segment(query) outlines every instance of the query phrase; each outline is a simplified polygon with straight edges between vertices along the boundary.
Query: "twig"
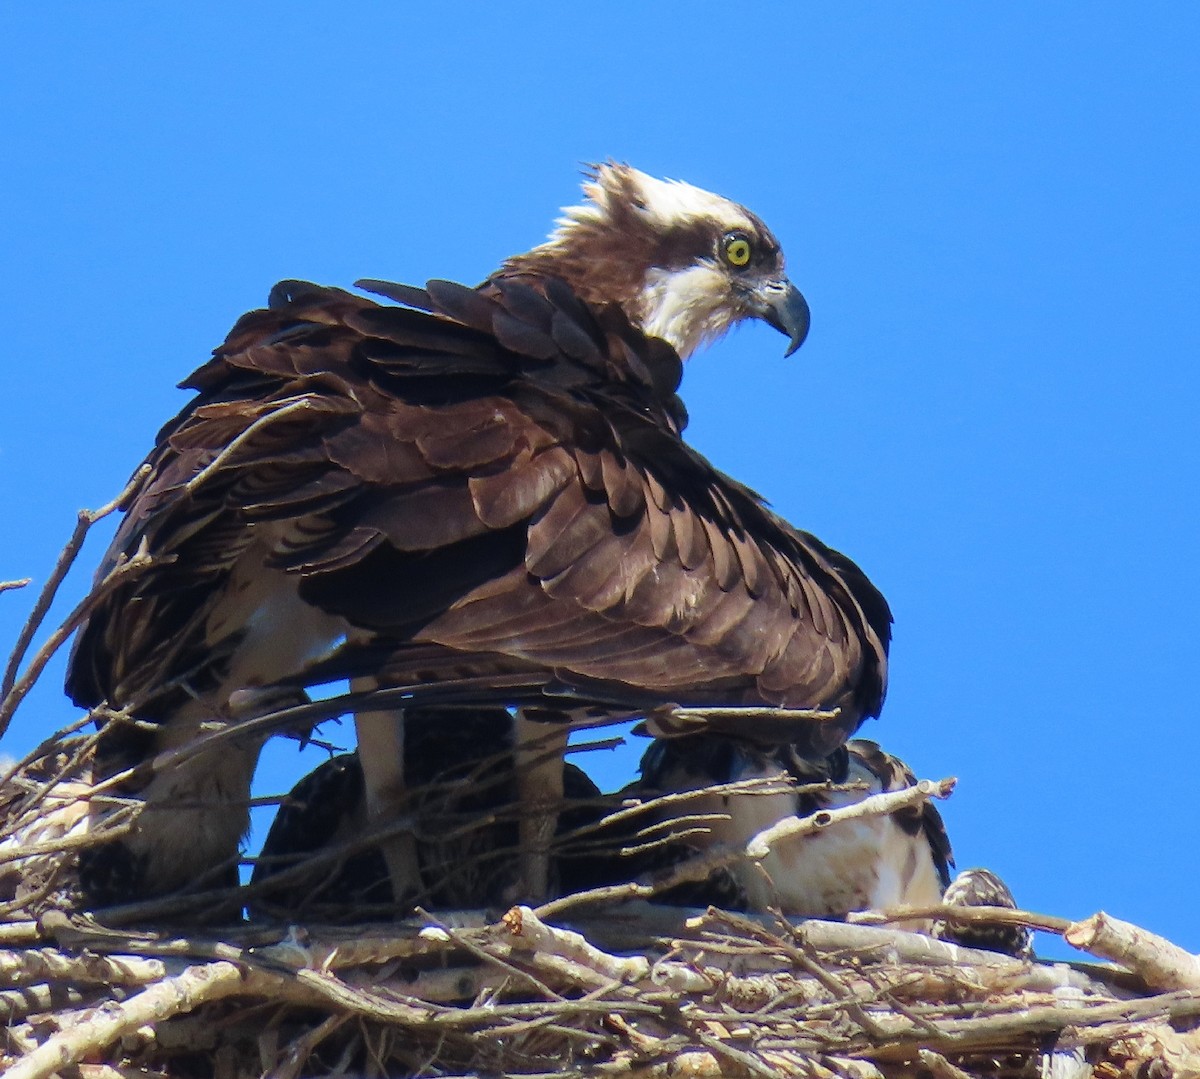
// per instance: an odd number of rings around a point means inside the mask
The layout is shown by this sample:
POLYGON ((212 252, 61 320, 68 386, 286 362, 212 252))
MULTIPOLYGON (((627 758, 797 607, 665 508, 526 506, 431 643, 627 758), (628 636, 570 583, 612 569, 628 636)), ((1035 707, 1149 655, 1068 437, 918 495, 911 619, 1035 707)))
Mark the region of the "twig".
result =
POLYGON ((1017 925, 1062 935, 1073 923, 1069 919, 1005 907, 975 906, 970 907, 951 904, 937 904, 925 906, 896 907, 878 911, 851 912, 846 919, 849 924, 880 925, 930 919, 942 919, 971 923, 1017 925))
POLYGON ((31 583, 32 578, 24 578, 5 581, 0 581, 0 593, 25 587, 31 583))
POLYGON ((873 1041, 882 1041, 888 1036, 887 1032, 866 1010, 863 1001, 837 976, 818 962, 803 927, 789 926, 793 940, 785 940, 767 930, 761 925, 728 912, 719 912, 713 916, 740 931, 757 938, 774 950, 779 950, 819 983, 838 1001, 843 1005, 850 1016, 873 1041))
POLYGON ((5 733, 15 712, 52 657, 104 596, 131 577, 156 564, 156 560, 140 551, 132 557, 118 564, 72 611, 60 626, 49 635, 28 665, 26 669, 0 701, 0 738, 5 733))
MULTIPOLYGON (((159 753, 152 759, 115 773, 95 785, 95 792, 101 793, 130 782, 143 782, 153 775, 173 769, 197 754, 209 752, 228 742, 247 741, 272 734, 283 728, 302 729, 350 713, 384 711, 400 708, 493 704, 506 707, 511 700, 542 692, 545 687, 539 684, 532 687, 528 675, 467 677, 450 683, 423 682, 350 692, 286 707, 260 715, 240 719, 235 723, 224 723, 180 746, 159 753)), ((605 721, 614 724, 618 719, 605 721)))
POLYGON ((513 965, 477 944, 468 936, 445 924, 419 908, 416 914, 426 920, 429 927, 444 935, 445 939, 458 945, 477 958, 495 966, 518 979, 526 981, 549 1000, 562 1001, 564 997, 529 972, 513 965))
MULTIPOLYGON (((13 688, 18 670, 32 640, 49 610, 61 584, 78 555, 88 532, 93 525, 117 510, 149 473, 150 466, 142 464, 117 497, 97 510, 83 510, 79 512, 73 533, 61 552, 53 570, 41 592, 30 615, 22 629, 8 661, 0 688, 0 700, 6 699, 13 688)), ((0 591, 29 584, 29 579, 0 583, 0 591)), ((5 728, 0 725, 0 735, 5 728)))
POLYGON ((301 1037, 292 1042, 288 1047, 283 1060, 279 1062, 271 1073, 273 1079, 297 1079, 316 1046, 350 1020, 348 1015, 335 1014, 327 1017, 301 1037))
POLYGON ((166 968, 160 960, 131 957, 71 956, 52 948, 44 948, 22 951, 0 952, 0 981, 12 986, 34 982, 59 980, 101 985, 146 985, 166 976, 166 968))
POLYGON ((618 957, 605 952, 591 944, 581 934, 545 924, 528 906, 516 906, 503 917, 503 924, 513 936, 522 940, 532 949, 552 953, 582 965, 609 980, 632 983, 642 982, 652 978, 655 985, 680 993, 706 992, 712 988, 711 979, 683 964, 661 961, 653 966, 646 956, 618 957))
POLYGON ((95 845, 99 841, 117 838, 129 832, 139 809, 136 805, 126 805, 116 811, 99 829, 74 835, 66 835, 57 839, 24 845, 7 850, 0 850, 0 864, 68 852, 95 845))
MULTIPOLYGON (((628 820, 665 810, 699 799, 717 796, 793 794, 797 796, 831 790, 827 783, 808 784, 799 786, 793 782, 775 777, 756 777, 688 790, 671 792, 644 799, 632 799, 599 820, 579 827, 565 834, 562 838, 573 840, 588 834, 609 829, 628 820)), ((672 812, 661 820, 656 820, 644 826, 643 831, 668 828, 678 820, 703 818, 726 819, 728 814, 707 814, 688 816, 672 812)))
POLYGON ((236 455, 244 443, 251 441, 262 429, 294 413, 312 410, 318 400, 317 396, 311 393, 297 395, 290 399, 285 399, 275 403, 279 406, 270 411, 262 412, 252 423, 226 446, 202 469, 183 485, 183 493, 192 494, 225 464, 228 459, 236 455))
POLYGON ((1130 923, 1113 918, 1102 911, 1068 926, 1062 935, 1068 943, 1095 956, 1122 964, 1141 978, 1148 987, 1160 989, 1200 989, 1200 958, 1182 949, 1163 938, 1130 923))
POLYGON ((78 1067, 79 1079, 172 1079, 167 1073, 160 1070, 135 1067, 113 1067, 108 1065, 94 1064, 80 1064, 78 1067))
POLYGON ((40 940, 40 933, 36 920, 21 920, 0 924, 0 946, 17 946, 35 943, 40 940))
POLYGON ((851 805, 832 810, 822 810, 805 817, 790 817, 782 820, 755 835, 746 846, 745 853, 748 858, 759 862, 769 854, 772 846, 786 839, 815 834, 841 822, 877 816, 885 816, 933 798, 945 799, 951 794, 957 781, 954 777, 935 782, 923 779, 913 786, 902 790, 873 795, 851 805))
POLYGON ((787 818, 756 834, 745 845, 715 844, 699 854, 677 863, 650 881, 633 881, 586 890, 540 905, 535 912, 541 919, 554 918, 566 911, 580 906, 651 898, 684 883, 703 881, 716 871, 744 858, 759 863, 769 854, 772 845, 786 839, 821 832, 840 822, 890 814, 933 798, 947 798, 953 790, 956 780, 948 777, 938 782, 924 780, 903 790, 872 795, 857 803, 831 810, 821 810, 808 816, 787 818))
POLYGON ((970 1075, 950 1062, 941 1054, 928 1049, 920 1049, 918 1055, 921 1064, 927 1068, 934 1079, 973 1079, 970 1075))
POLYGON ((103 1049, 122 1036, 150 1023, 160 1022, 175 1015, 190 1011, 203 1003, 231 995, 246 987, 241 969, 232 963, 218 962, 188 968, 176 976, 163 980, 124 1002, 108 1008, 95 1010, 85 1018, 56 1033, 9 1068, 6 1079, 44 1079, 78 1062, 89 1054, 103 1049))
POLYGON ((754 1075, 762 1076, 766 1079, 778 1079, 779 1072, 751 1054, 728 1044, 710 1034, 698 1029, 696 1033, 697 1039, 712 1051, 716 1056, 730 1061, 754 1075))
POLYGON ((308 937, 300 948, 289 942, 276 942, 252 949, 255 956, 294 970, 306 966, 326 970, 336 970, 400 959, 413 959, 423 956, 444 954, 460 946, 451 931, 439 925, 431 931, 417 931, 411 921, 396 926, 392 933, 366 926, 356 931, 343 930, 346 939, 340 939, 332 928, 320 938, 308 937))
MULTIPOLYGON (((96 993, 93 988, 90 994, 75 986, 46 982, 0 991, 0 1026, 10 1025, 31 1014, 48 1012, 66 1007, 78 1007, 84 1005, 96 993)), ((121 1000, 127 995, 121 986, 106 986, 107 995, 112 999, 121 1000)))

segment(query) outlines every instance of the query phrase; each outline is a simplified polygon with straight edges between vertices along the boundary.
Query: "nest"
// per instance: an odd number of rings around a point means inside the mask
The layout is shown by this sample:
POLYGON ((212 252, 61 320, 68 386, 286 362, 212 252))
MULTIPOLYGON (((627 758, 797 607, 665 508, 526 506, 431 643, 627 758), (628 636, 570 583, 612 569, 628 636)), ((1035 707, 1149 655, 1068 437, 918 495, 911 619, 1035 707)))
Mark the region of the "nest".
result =
MULTIPOLYGON (((1079 923, 1006 909, 947 907, 857 914, 844 923, 651 905, 654 896, 747 851, 712 851, 671 866, 654 881, 595 887, 534 908, 446 913, 419 909, 415 918, 364 925, 237 921, 197 930, 215 912, 264 909, 253 887, 229 888, 106 910, 102 919, 78 911, 71 868, 80 848, 120 833, 122 817, 95 835, 84 831, 90 786, 75 777, 86 766, 92 738, 52 739, 5 777, 0 834, 0 1014, 5 1024, 0 1063, 9 1079, 72 1075, 98 1079, 123 1077, 512 1076, 922 1076, 1200 1076, 1200 960, 1147 932, 1100 915, 1079 923), (940 920, 973 929, 998 925, 1054 932, 1109 965, 1044 963, 967 948, 896 927, 940 920)), ((947 785, 924 782, 909 790, 873 796, 846 808, 788 822, 792 831, 829 826, 839 814, 866 815, 948 792, 947 785)))
MULTIPOLYGON (((79 911, 71 867, 81 848, 122 834, 137 807, 114 804, 101 830, 89 832, 86 805, 99 796, 85 778, 95 736, 51 738, 0 779, 0 1067, 7 1079, 156 1077, 445 1076, 768 1076, 931 1077, 994 1076, 1200 1078, 1200 959, 1139 928, 1097 914, 1081 923, 1001 908, 935 908, 859 914, 839 923, 652 905, 648 900, 778 839, 763 833, 743 851, 712 851, 674 866, 659 880, 591 888, 533 909, 446 912, 421 909, 405 920, 353 925, 273 922, 209 925, 215 912, 238 912, 255 903, 255 894, 240 887, 105 911, 102 919, 79 911), (1046 963, 971 949, 895 927, 936 920, 1057 932, 1091 958, 1085 963, 1046 963)), ((11 658, 0 694, 0 733, 53 654, 87 612, 87 600, 20 669, 56 588, 92 523, 111 506, 81 521, 11 658)), ((839 815, 876 815, 948 793, 950 784, 924 782, 907 791, 876 795, 848 808, 785 822, 790 835, 826 827, 839 815)), ((137 572, 136 557, 113 573, 137 572)))
MULTIPOLYGON (((893 928, 637 906, 549 922, 527 907, 515 907, 495 922, 480 913, 422 914, 405 922, 354 927, 244 928, 198 937, 113 930, 59 912, 1 926, 0 1011, 6 1023, 2 1062, 10 1079, 76 1074, 86 1077, 149 1076, 537 1076, 918 1076, 1191 1076, 1200 1068, 1200 991, 1167 987, 1161 966, 1136 961, 1123 968, 1029 962, 971 950, 893 928)), ((1018 913, 981 915, 1046 922, 1018 913)), ((1113 923, 1101 920, 1098 937, 1111 936, 1113 923)))

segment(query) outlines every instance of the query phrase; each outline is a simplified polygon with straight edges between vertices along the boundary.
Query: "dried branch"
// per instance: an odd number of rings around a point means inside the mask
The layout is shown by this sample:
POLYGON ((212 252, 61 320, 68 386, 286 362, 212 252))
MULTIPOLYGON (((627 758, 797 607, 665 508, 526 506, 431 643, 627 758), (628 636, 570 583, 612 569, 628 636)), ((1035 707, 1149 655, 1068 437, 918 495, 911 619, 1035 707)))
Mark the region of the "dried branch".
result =
POLYGON ((947 798, 953 790, 956 780, 949 777, 938 782, 924 780, 904 790, 873 795, 851 805, 831 810, 821 810, 804 817, 787 818, 755 835, 745 845, 713 844, 702 852, 676 864, 650 881, 635 881, 599 887, 554 900, 539 906, 536 913, 541 918, 556 918, 565 912, 581 906, 652 898, 685 883, 702 882, 719 869, 741 860, 760 862, 769 854, 772 845, 786 839, 819 833, 840 822, 887 815, 934 798, 947 798))
POLYGON ((72 611, 60 626, 49 635, 28 665, 25 671, 13 684, 0 702, 0 738, 5 733, 15 712, 53 656, 88 615, 109 592, 150 567, 156 561, 140 550, 132 557, 119 563, 72 611))
POLYGON ((15 952, 0 952, 0 980, 11 986, 54 980, 54 981, 104 985, 146 985, 166 977, 166 968, 160 960, 124 957, 118 959, 92 955, 71 956, 51 947, 15 952))
MULTIPOLYGON (((680 1075, 687 1060, 713 1074, 899 1077, 897 1068, 918 1060, 939 1079, 979 1074, 971 1054, 1012 1054, 1035 1063, 1053 1040, 1056 1060, 1085 1045, 1112 1045, 1151 1024, 1189 1024, 1200 1018, 1200 994, 1188 990, 1137 998, 1059 965, 1039 965, 949 945, 898 930, 811 921, 798 924, 713 912, 682 922, 678 911, 646 907, 576 923, 572 930, 547 924, 528 908, 516 908, 497 926, 475 915, 454 917, 460 928, 414 922, 373 927, 356 941, 351 930, 294 931, 264 947, 267 930, 247 927, 225 940, 160 937, 93 928, 61 917, 44 920, 60 946, 7 958, 2 976, 30 979, 30 1006, 18 1005, 8 1013, 17 1021, 52 1002, 44 987, 52 981, 71 991, 62 1004, 77 1009, 58 1016, 61 1029, 37 1048, 27 1028, 10 1027, 12 1051, 22 1054, 7 1074, 47 1075, 78 1059, 124 1061, 117 1043, 141 1025, 205 1007, 231 995, 315 1019, 276 1030, 255 1051, 254 1075, 275 1057, 276 1067, 292 1070, 320 1040, 341 1037, 347 1015, 367 1025, 340 1052, 374 1052, 377 1070, 411 1072, 419 1065, 446 1075, 491 1070, 521 1077, 559 1073, 573 1059, 595 1075, 680 1075), (111 967, 128 988, 106 989, 97 979, 111 967), (596 944, 624 934, 630 956, 596 944), (103 955, 121 945, 158 956, 103 955), (259 942, 250 952, 231 938, 259 942), (479 1058, 484 1045, 501 1056, 479 1058), (676 935, 654 942, 672 924, 676 935)), ((1128 1044, 1144 1056, 1151 1042, 1128 1044)))
MULTIPOLYGON (((15 684, 17 673, 31 642, 45 618, 62 583, 81 550, 87 534, 95 523, 115 512, 128 499, 149 473, 150 465, 142 465, 117 497, 97 510, 83 510, 79 512, 73 533, 61 552, 52 571, 19 635, 8 661, 0 688, 0 700, 6 701, 15 684)), ((29 579, 0 583, 0 591, 29 584, 29 579)), ((7 725, 0 721, 0 736, 7 725)))
POLYGON ((946 904, 935 904, 926 906, 902 906, 879 911, 861 911, 848 913, 847 920, 850 924, 875 925, 910 922, 914 920, 945 919, 974 924, 996 924, 1024 926, 1061 935, 1072 923, 1070 919, 1010 908, 984 906, 968 907, 946 904))
POLYGON ((204 1002, 220 999, 245 988, 243 971, 233 963, 220 962, 187 968, 179 974, 161 981, 133 997, 113 1007, 85 1013, 78 1021, 61 1030, 10 1067, 7 1073, 8 1079, 45 1079, 89 1055, 104 1049, 122 1036, 150 1023, 160 1022, 172 1016, 193 1010, 204 1002))
POLYGON ((593 946, 579 933, 547 925, 527 905, 511 908, 501 922, 510 933, 536 952, 558 955, 579 965, 610 981, 635 983, 652 980, 655 985, 680 993, 704 992, 712 988, 711 980, 685 965, 663 961, 653 964, 644 956, 617 957, 593 946))
POLYGON ((787 839, 815 834, 841 822, 878 816, 886 816, 905 808, 920 804, 932 798, 944 799, 950 796, 958 780, 951 777, 937 782, 922 780, 913 786, 902 790, 877 794, 842 808, 831 810, 821 810, 808 816, 786 818, 755 835, 745 847, 746 857, 759 862, 768 855, 773 845, 787 839))
POLYGON ((1084 920, 1070 924, 1063 933, 1064 939, 1073 946, 1101 958, 1122 964, 1140 977, 1147 986, 1158 989, 1200 989, 1200 958, 1182 949, 1161 937, 1130 923, 1115 919, 1103 912, 1099 912, 1084 920))

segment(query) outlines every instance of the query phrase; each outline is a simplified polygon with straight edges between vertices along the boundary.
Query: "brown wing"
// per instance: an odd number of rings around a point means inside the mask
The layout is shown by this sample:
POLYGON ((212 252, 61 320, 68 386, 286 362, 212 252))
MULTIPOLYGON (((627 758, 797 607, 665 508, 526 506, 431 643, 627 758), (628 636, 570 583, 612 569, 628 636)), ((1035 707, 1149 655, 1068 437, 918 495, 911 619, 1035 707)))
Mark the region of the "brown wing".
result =
POLYGON ((266 569, 297 583, 302 599, 393 645, 392 672, 401 678, 414 654, 426 676, 459 669, 472 658, 645 692, 649 701, 841 707, 847 732, 882 704, 890 623, 886 603, 852 562, 770 514, 754 494, 720 474, 680 439, 679 360, 670 348, 635 331, 616 308, 587 308, 560 281, 496 278, 481 291, 435 281, 425 290, 384 287, 409 307, 384 306, 339 291, 292 283, 276 287, 270 308, 245 315, 212 359, 185 383, 200 393, 163 432, 109 556, 133 552, 141 542, 168 561, 109 596, 87 623, 74 652, 69 688, 80 704, 127 701, 175 679, 197 679, 237 637, 214 631, 214 607, 239 580, 234 568, 262 546, 266 569))

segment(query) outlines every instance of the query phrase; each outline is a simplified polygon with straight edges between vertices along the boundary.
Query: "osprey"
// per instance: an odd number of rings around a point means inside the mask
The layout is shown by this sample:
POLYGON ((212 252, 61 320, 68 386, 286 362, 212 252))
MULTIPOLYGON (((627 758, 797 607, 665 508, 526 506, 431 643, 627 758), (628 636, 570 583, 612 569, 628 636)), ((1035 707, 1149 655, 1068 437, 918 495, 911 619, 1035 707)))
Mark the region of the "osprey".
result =
MULTIPOLYGON (((949 919, 936 922, 933 928, 933 936, 965 946, 1001 952, 1023 959, 1033 959, 1032 934, 1028 927, 1021 925, 1007 925, 1000 923, 971 923, 949 919)), ((943 902, 948 905, 971 907, 987 906, 1017 909, 1017 905, 1009 888, 997 874, 985 868, 977 867, 961 871, 944 893, 943 902)))
MULTIPOLYGON (((720 473, 682 440, 681 361, 743 319, 764 319, 798 348, 808 331, 808 306, 785 274, 781 246, 759 218, 733 202, 680 182, 657 180, 625 165, 606 164, 589 174, 583 204, 567 210, 547 242, 507 261, 477 289, 435 279, 422 288, 360 281, 394 305, 294 281, 275 286, 268 307, 243 316, 211 358, 182 384, 196 395, 161 432, 97 579, 139 549, 153 558, 151 567, 99 593, 72 651, 67 690, 80 706, 117 709, 136 722, 107 719, 96 750, 99 779, 271 709, 280 684, 358 675, 363 686, 523 675, 625 715, 664 704, 830 709, 834 719, 760 724, 748 734, 768 742, 797 741, 818 758, 832 751, 883 703, 891 619, 886 602, 853 562, 770 513, 756 494, 720 473)), ((131 833, 85 856, 80 875, 95 903, 166 892, 230 874, 247 821, 246 797, 263 736, 250 734, 123 786, 145 806, 131 833)), ((528 895, 545 894, 545 848, 561 791, 561 767, 531 767, 538 724, 523 724, 518 750, 521 801, 534 809, 522 830, 522 866, 528 895)), ((374 711, 355 716, 370 818, 393 818, 404 800, 402 714, 374 711)), ((415 878, 413 843, 403 837, 382 844, 396 888, 415 878)), ((565 745, 564 724, 547 741, 565 745)))
MULTIPOLYGON (((697 889, 691 886, 672 898, 695 906, 715 902, 741 909, 760 911, 776 908, 789 915, 843 918, 849 911, 938 904, 949 883, 953 857, 942 818, 931 802, 887 815, 842 822, 811 836, 792 837, 778 842, 760 864, 736 862, 697 889)), ((706 792, 674 808, 674 812, 711 818, 704 833, 687 840, 692 849, 714 844, 743 848, 756 834, 784 819, 851 805, 870 795, 914 786, 916 779, 906 765, 871 741, 856 738, 823 761, 815 761, 788 745, 760 749, 737 739, 701 734, 685 738, 656 740, 644 755, 638 793, 643 797, 755 780, 768 789, 751 793, 706 792)))

